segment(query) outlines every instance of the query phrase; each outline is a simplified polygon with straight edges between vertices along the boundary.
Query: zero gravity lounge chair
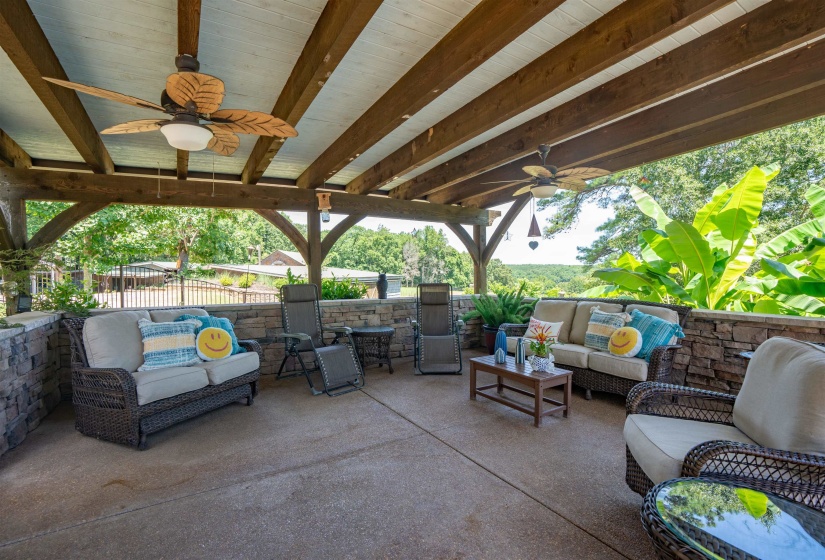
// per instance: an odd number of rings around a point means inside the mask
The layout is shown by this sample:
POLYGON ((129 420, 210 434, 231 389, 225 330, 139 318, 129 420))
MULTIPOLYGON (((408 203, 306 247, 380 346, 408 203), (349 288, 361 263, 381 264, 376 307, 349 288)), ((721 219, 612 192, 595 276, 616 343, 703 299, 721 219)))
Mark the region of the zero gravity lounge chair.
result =
POLYGON ((301 375, 305 376, 314 395, 325 393, 330 396, 336 396, 359 389, 364 386, 365 380, 361 366, 354 352, 352 341, 350 337, 351 329, 343 326, 326 329, 322 327, 318 288, 315 284, 282 285, 280 292, 283 328, 284 332, 276 337, 285 339, 285 355, 277 375, 278 379, 282 378, 282 372, 289 357, 295 358, 301 366, 300 370, 286 377, 301 375), (320 371, 324 387, 322 391, 316 389, 309 373, 320 371), (323 336, 325 332, 335 332, 335 337, 330 345, 325 344, 323 336), (311 370, 307 369, 304 356, 311 357, 316 366, 311 370), (343 336, 349 339, 349 344, 339 344, 339 339, 343 336))
POLYGON ((415 346, 415 366, 420 374, 461 374, 462 366, 459 331, 464 325, 462 320, 455 321, 453 315, 452 295, 451 286, 445 283, 419 284, 416 305, 416 319, 413 323, 415 346))

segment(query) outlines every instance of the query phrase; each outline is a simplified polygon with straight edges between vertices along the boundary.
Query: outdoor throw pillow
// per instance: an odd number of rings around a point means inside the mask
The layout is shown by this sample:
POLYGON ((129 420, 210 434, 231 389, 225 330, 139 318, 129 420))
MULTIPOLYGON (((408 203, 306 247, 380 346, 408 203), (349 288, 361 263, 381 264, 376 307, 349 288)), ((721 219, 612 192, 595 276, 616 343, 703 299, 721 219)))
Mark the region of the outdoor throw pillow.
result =
POLYGON ((635 328, 641 333, 642 339, 642 346, 637 356, 644 359, 649 363, 651 353, 656 347, 669 344, 673 337, 682 338, 684 334, 679 324, 669 322, 657 317, 647 314, 636 309, 631 312, 631 321, 628 326, 635 328))
POLYGON ((213 361, 231 356, 232 346, 230 336, 224 329, 213 327, 208 327, 200 330, 197 335, 196 344, 197 353, 200 358, 205 361, 213 361))
POLYGON ((195 320, 164 323, 155 323, 147 319, 140 319, 137 323, 142 335, 144 364, 136 371, 145 371, 163 368, 194 365, 201 362, 196 351, 195 329, 199 326, 195 320))
POLYGON ((239 346, 237 337, 236 337, 232 323, 228 319, 211 316, 196 316, 187 314, 179 317, 175 321, 195 320, 199 322, 199 326, 194 333, 198 335, 203 329, 211 327, 222 329, 228 333, 230 338, 232 350, 232 355, 246 352, 246 349, 239 346))
POLYGON ((624 326, 631 318, 625 313, 603 313, 597 305, 591 309, 591 314, 584 340, 584 346, 603 351, 608 351, 610 338, 614 331, 624 326))
POLYGON ((625 326, 614 331, 610 338, 608 349, 610 354, 622 357, 635 357, 641 349, 643 340, 640 332, 634 328, 625 326))
POLYGON ((558 336, 564 322, 545 322, 531 317, 528 326, 523 338, 533 339, 537 339, 540 332, 543 332, 547 338, 548 343, 556 343, 558 340, 558 336))

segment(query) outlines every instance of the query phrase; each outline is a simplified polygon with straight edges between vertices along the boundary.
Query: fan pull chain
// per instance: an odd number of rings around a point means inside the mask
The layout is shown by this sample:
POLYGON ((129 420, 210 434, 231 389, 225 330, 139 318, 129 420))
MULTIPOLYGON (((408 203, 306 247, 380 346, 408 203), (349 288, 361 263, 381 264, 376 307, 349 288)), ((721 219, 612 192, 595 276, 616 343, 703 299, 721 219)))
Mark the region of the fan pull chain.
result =
POLYGON ((212 155, 212 192, 211 197, 215 197, 215 163, 214 152, 212 155))
POLYGON ((161 189, 161 175, 160 164, 161 163, 157 162, 158 166, 158 173, 157 194, 156 196, 159 200, 161 197, 160 191, 161 189))

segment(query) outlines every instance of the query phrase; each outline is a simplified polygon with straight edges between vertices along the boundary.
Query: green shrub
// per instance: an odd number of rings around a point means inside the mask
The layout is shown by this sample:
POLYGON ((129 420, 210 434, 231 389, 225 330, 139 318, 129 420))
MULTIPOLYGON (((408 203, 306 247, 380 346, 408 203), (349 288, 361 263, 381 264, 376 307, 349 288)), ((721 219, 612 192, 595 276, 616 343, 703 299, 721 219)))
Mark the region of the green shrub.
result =
POLYGON ((238 280, 238 286, 245 289, 251 287, 255 283, 256 279, 256 275, 249 273, 247 273, 240 276, 238 280))
POLYGON ((226 274, 222 274, 218 279, 218 281, 220 285, 225 287, 232 286, 234 283, 234 278, 230 275, 226 274))
POLYGON ((461 318, 466 321, 481 317, 484 324, 492 328, 497 328, 504 323, 525 324, 532 313, 536 301, 528 302, 524 296, 525 284, 523 281, 518 291, 499 291, 494 298, 486 294, 471 297, 475 308, 461 318))
POLYGON ((36 299, 33 303, 33 308, 37 310, 62 311, 69 312, 79 316, 88 316, 90 309, 102 307, 100 303, 94 297, 93 292, 79 287, 72 281, 70 277, 66 276, 61 281, 56 283, 51 287, 38 294, 36 299))
POLYGON ((287 271, 286 284, 305 284, 306 280, 300 275, 293 274, 291 268, 288 268, 287 271))
POLYGON ((321 293, 322 300, 361 299, 367 295, 367 288, 364 284, 352 279, 342 280, 340 281, 334 278, 322 280, 321 293))

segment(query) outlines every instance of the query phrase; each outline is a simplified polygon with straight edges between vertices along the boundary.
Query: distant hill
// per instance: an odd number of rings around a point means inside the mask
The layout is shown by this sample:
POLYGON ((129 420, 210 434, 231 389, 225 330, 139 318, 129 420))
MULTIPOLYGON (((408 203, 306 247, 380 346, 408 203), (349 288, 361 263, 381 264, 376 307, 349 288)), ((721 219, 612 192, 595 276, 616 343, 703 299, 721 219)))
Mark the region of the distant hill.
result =
POLYGON ((584 265, 538 264, 525 264, 521 265, 506 265, 513 273, 514 277, 518 279, 522 278, 531 281, 552 285, 570 281, 574 278, 585 274, 588 267, 584 265))

